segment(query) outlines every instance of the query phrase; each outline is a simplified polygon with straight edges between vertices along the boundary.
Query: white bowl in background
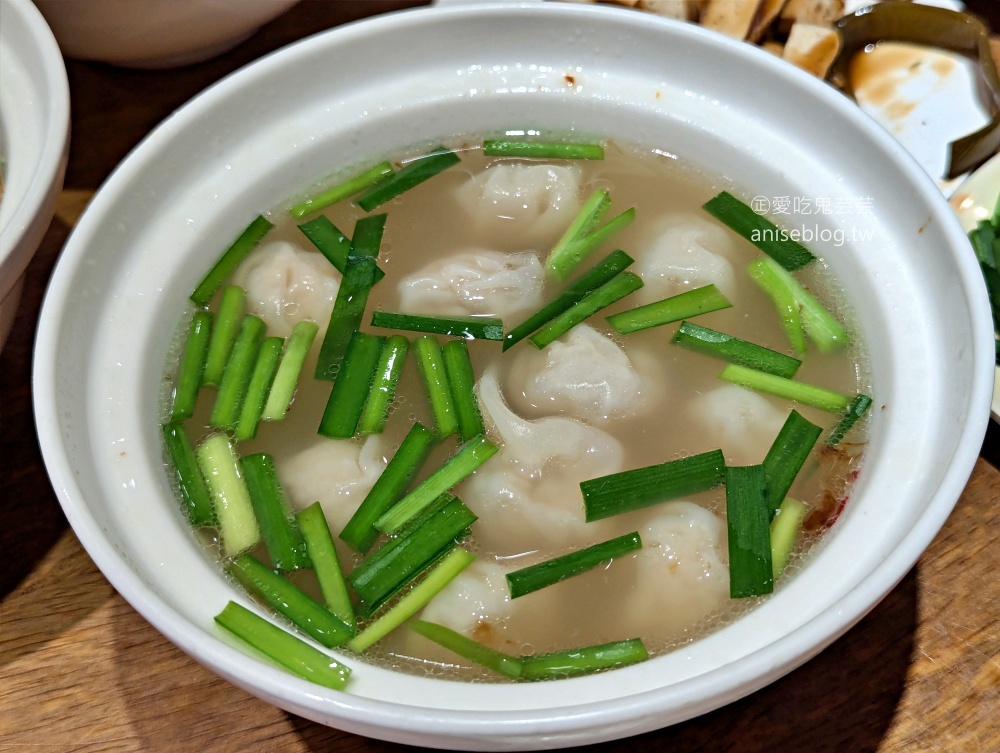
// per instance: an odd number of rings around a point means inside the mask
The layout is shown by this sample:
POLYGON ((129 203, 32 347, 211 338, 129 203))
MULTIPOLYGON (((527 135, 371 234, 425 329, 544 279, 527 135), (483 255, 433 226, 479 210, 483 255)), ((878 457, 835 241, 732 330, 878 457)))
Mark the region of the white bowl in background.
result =
POLYGON ((993 359, 992 321, 982 281, 959 223, 932 182, 897 142, 838 92, 759 50, 692 26, 602 7, 544 3, 423 9, 377 17, 302 41, 219 82, 165 121, 120 165, 93 200, 68 242, 47 293, 38 334, 34 378, 35 411, 45 462, 67 517, 87 551, 116 588, 151 623, 185 652, 242 688, 293 713, 355 733, 438 748, 501 749, 553 748, 613 739, 682 721, 742 697, 804 663, 854 624, 902 578, 941 527, 971 474, 988 421, 993 359), (763 196, 873 197, 873 212, 826 220, 871 238, 841 245, 815 244, 853 301, 869 345, 875 401, 867 459, 846 512, 805 568, 760 607, 710 636, 650 661, 604 674, 538 684, 469 684, 401 674, 344 658, 355 669, 348 692, 325 691, 246 653, 216 628, 212 619, 231 598, 259 611, 206 557, 181 514, 162 463, 157 410, 164 361, 188 294, 221 250, 260 212, 278 205, 335 169, 453 134, 469 134, 506 128, 574 129, 660 148, 763 196))
POLYGON ((0 200, 0 349, 6 339, 15 316, 23 287, 25 269, 40 243, 54 213, 56 200, 62 187, 68 154, 70 105, 68 83, 61 53, 45 21, 30 0, 0 0, 0 178, 4 186, 0 200))
POLYGON ((49 23, 65 55, 74 58, 99 61, 125 66, 143 68, 165 68, 196 63, 223 53, 253 33, 261 26, 284 12, 300 0, 34 0, 49 23))

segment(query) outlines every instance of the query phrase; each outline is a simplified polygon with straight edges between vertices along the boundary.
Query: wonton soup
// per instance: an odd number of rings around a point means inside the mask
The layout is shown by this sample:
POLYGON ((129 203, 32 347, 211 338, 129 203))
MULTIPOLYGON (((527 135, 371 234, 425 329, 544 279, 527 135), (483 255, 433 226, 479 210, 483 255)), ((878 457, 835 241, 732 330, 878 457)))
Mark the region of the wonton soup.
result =
MULTIPOLYGON (((829 341, 814 341, 808 305, 788 305, 748 268, 763 273, 761 250, 702 207, 722 191, 749 196, 660 151, 607 142, 601 159, 525 157, 516 151, 488 157, 478 141, 452 140, 457 161, 367 212, 356 203, 369 186, 330 205, 281 207, 266 217, 273 225, 207 298, 218 328, 224 286, 242 288, 236 324, 248 313, 263 322, 243 366, 249 376, 271 337, 271 375, 286 354, 301 320, 317 325, 284 418, 257 423, 254 437, 234 439, 234 423, 216 420, 216 399, 229 387, 199 385, 190 417, 172 424, 194 447, 214 510, 197 529, 209 552, 266 604, 257 576, 230 563, 249 556, 337 613, 308 536, 295 563, 277 562, 262 518, 241 544, 229 545, 221 518, 229 505, 200 449, 208 437, 223 437, 236 458, 267 456, 292 513, 319 503, 347 585, 339 603, 348 632, 323 644, 355 650, 354 664, 372 661, 405 671, 484 681, 554 677, 606 668, 672 650, 726 624, 757 603, 772 586, 737 587, 733 557, 780 589, 839 514, 856 476, 866 436, 865 421, 841 423, 871 390, 863 345, 849 307, 820 258, 790 273, 847 332, 829 341), (458 338, 466 343, 474 388, 451 379, 452 409, 477 411, 489 456, 460 473, 397 528, 340 538, 418 422, 431 434, 444 434, 433 385, 434 361, 458 338), (538 348, 532 341, 547 322, 518 342, 375 326, 373 313, 417 315, 416 324, 501 320, 505 335, 558 297, 618 249, 632 260, 613 279, 634 281, 629 289, 538 348), (364 391, 375 389, 392 336, 407 338, 384 424, 376 433, 334 429, 347 414, 330 394, 356 377, 353 369, 370 345, 364 391), (794 374, 776 378, 815 387, 829 401, 782 397, 743 385, 740 370, 692 345, 687 334, 715 343, 733 338, 766 348, 794 374), (596 513, 585 506, 586 482, 612 477, 603 494, 613 506, 628 496, 633 471, 714 454, 720 458, 712 481, 682 492, 654 491, 616 511, 596 513), (766 552, 732 539, 734 507, 748 504, 735 489, 738 477, 768 497, 770 508, 749 514, 772 535, 766 552), (791 487, 773 500, 772 449, 794 411, 809 438, 790 474, 791 487), (422 536, 437 542, 400 582, 384 577, 367 561, 392 542, 422 536), (655 326, 631 329, 635 309, 710 287, 716 302, 655 326), (459 549, 470 554, 418 607, 396 611, 398 624, 359 647, 356 640, 425 584, 459 549), (641 640, 641 653, 584 666, 555 662, 545 671, 531 659, 582 647, 634 645, 641 640), (323 378, 316 378, 351 299, 363 308, 353 339, 323 378), (554 271, 549 252, 561 245, 574 250, 633 207, 635 211, 566 269, 554 271), (298 226, 329 227, 355 238, 340 241, 342 273, 298 226), (359 261, 364 219, 385 213, 384 229, 374 228, 375 258, 359 261), (437 540, 421 526, 455 513, 461 527, 437 540), (511 574, 555 560, 536 589, 511 574), (363 268, 381 270, 352 297, 340 290, 363 268), (583 223, 601 190, 606 191, 602 212, 583 223), (799 314, 806 350, 789 338, 799 314), (593 548, 592 561, 573 566, 572 555, 593 548), (620 550, 599 549, 606 542, 627 540, 620 550), (476 661, 477 645, 492 659, 476 661)), ((459 434, 434 438, 400 489, 377 510, 379 521, 477 439, 459 434)), ((168 366, 167 391, 179 391, 193 333, 189 310, 168 366)), ((233 326, 225 369, 235 368, 240 326, 233 326)), ((254 484, 253 474, 236 464, 236 481, 254 484)), ((423 152, 415 150, 390 165, 395 170, 423 152)), ((297 519, 286 512, 284 521, 298 538, 297 519)), ((383 168, 366 182, 384 186, 383 168)))

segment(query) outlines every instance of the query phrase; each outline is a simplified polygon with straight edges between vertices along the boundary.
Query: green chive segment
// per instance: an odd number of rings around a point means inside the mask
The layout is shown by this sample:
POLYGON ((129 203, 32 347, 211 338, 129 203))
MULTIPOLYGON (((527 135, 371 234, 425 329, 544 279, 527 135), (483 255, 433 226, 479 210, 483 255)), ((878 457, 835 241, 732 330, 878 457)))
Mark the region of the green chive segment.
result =
POLYGON ((394 312, 377 311, 372 314, 371 322, 372 326, 410 331, 414 331, 446 335, 471 339, 501 340, 503 336, 503 324, 500 319, 491 317, 450 317, 406 314, 394 312))
POLYGON ((814 260, 815 256, 799 243, 789 237, 788 233, 727 192, 723 191, 703 205, 703 209, 772 258, 787 270, 792 271, 805 266, 814 260))
POLYGON ((418 185, 459 162, 460 158, 456 153, 441 146, 427 154, 409 162, 400 170, 371 188, 359 197, 356 202, 364 211, 370 211, 418 185))
POLYGON ((725 472, 730 580, 730 594, 732 598, 743 598, 763 595, 773 591, 773 571, 769 528, 770 518, 766 497, 766 478, 763 465, 742 467, 727 467, 725 472))
POLYGON ((371 387, 384 343, 384 338, 361 332, 354 332, 348 344, 339 371, 318 429, 318 433, 329 438, 346 439, 355 436, 365 404, 369 397, 371 387))
POLYGON ((284 342, 283 337, 265 337, 258 350, 257 359, 248 384, 235 431, 235 438, 239 440, 251 439, 255 437, 279 364, 284 342))
POLYGON ((769 520, 773 518, 812 449, 822 430, 804 418, 796 411, 792 410, 769 450, 763 462, 767 486, 766 495, 769 520))
POLYGON ((555 249, 549 256, 546 263, 547 268, 551 276, 558 280, 564 279, 587 257, 601 245, 633 222, 636 214, 635 208, 631 208, 624 211, 597 229, 589 230, 591 225, 584 225, 588 230, 576 236, 563 246, 555 249))
POLYGON ((804 519, 808 511, 808 507, 803 503, 789 497, 784 499, 770 525, 769 531, 771 546, 772 572, 775 580, 784 571, 801 531, 804 519))
POLYGON ((403 335, 393 335, 385 341, 376 367, 370 394, 361 415, 358 430, 362 435, 382 433, 388 417, 389 411, 394 399, 409 347, 409 341, 403 335))
POLYGON ((452 394, 441 348, 436 338, 432 335, 424 335, 414 339, 414 353, 423 381, 425 390, 439 436, 443 438, 455 434, 459 429, 452 394))
POLYGON ((510 679, 518 679, 521 673, 522 661, 517 658, 495 650, 442 625, 421 620, 413 620, 408 623, 410 629, 461 657, 510 679))
POLYGON ((202 380, 203 385, 218 386, 222 379, 233 346, 244 318, 245 292, 240 286, 231 285, 224 287, 211 333, 202 380))
POLYGON ((298 228, 341 274, 345 272, 347 259, 350 252, 351 240, 335 226, 327 217, 321 215, 309 222, 299 225, 298 228))
POLYGON ((212 501, 194 450, 181 422, 172 422, 162 426, 162 433, 174 470, 185 511, 192 525, 197 526, 212 525, 215 521, 212 501))
POLYGON ((637 663, 648 659, 648 653, 640 638, 626 640, 585 647, 523 657, 522 664, 521 679, 534 681, 588 674, 598 671, 637 663))
POLYGON ((622 335, 670 323, 701 314, 732 307, 732 304, 713 283, 668 298, 607 317, 608 323, 622 335))
POLYGON ((353 333, 359 329, 370 290, 377 280, 378 269, 375 258, 371 256, 350 256, 338 292, 331 314, 330 322, 320 350, 315 371, 315 379, 320 380, 334 381, 353 333))
POLYGON ((347 585, 326 518, 319 502, 315 502, 296 514, 296 520, 319 585, 327 609, 346 624, 353 628, 355 624, 355 616, 347 585))
POLYGON ((553 558, 519 570, 506 574, 511 599, 516 598, 536 591, 587 571, 605 562, 642 548, 642 543, 638 532, 632 532, 559 557, 553 558))
POLYGON ((485 431, 475 392, 475 376, 466 341, 459 339, 448 341, 442 349, 443 360, 454 404, 460 437, 463 441, 467 441, 481 434, 485 431))
POLYGON ((739 338, 686 321, 683 321, 671 339, 671 343, 708 356, 787 378, 793 377, 801 364, 800 360, 739 338))
POLYGON ((261 537, 250 496, 241 474, 238 459, 228 437, 223 432, 208 436, 197 448, 196 454, 214 506, 223 556, 229 558, 256 545, 261 537))
POLYGON ((393 167, 388 161, 383 161, 372 167, 366 169, 346 180, 337 184, 330 188, 292 207, 289 211, 294 217, 299 218, 332 205, 352 196, 374 185, 393 174, 393 167))
POLYGON ((294 521, 289 503, 278 478, 273 458, 269 454, 258 453, 245 456, 240 460, 240 465, 263 539, 274 567, 279 570, 286 571, 307 567, 311 564, 300 531, 294 521))
POLYGON ((174 421, 188 419, 193 415, 199 391, 203 378, 211 333, 213 317, 211 312, 199 310, 194 313, 189 329, 184 351, 175 380, 174 396, 171 417, 174 421))
POLYGON ((243 232, 223 254, 191 294, 190 299, 199 306, 207 306, 213 296, 226 279, 230 277, 240 264, 256 247, 273 226, 264 216, 258 216, 243 232))
POLYGON ((483 435, 466 443, 437 470, 433 473, 380 517, 374 524, 376 528, 386 533, 393 533, 413 518, 442 494, 448 491, 468 476, 497 452, 499 448, 487 440, 483 435))
POLYGON ((519 140, 483 140, 483 152, 485 156, 549 159, 569 159, 602 160, 604 156, 604 150, 602 146, 595 144, 578 144, 551 142, 538 142, 519 140))
POLYGON ((590 522, 638 509, 654 504, 707 490, 723 483, 725 466, 724 456, 720 449, 643 468, 613 474, 581 482, 580 486, 584 500, 586 520, 590 522))
POLYGON ((609 306, 643 286, 641 278, 634 274, 626 271, 619 274, 607 283, 587 294, 574 305, 558 316, 529 339, 531 343, 540 349, 545 347, 600 310, 609 306))
POLYGON ((718 375, 720 379, 761 392, 801 403, 831 413, 843 413, 851 402, 851 397, 830 390, 806 383, 781 377, 730 363, 718 375))
POLYGON ((221 380, 209 421, 214 426, 231 431, 237 428, 241 411, 257 361, 257 357, 266 327, 265 323, 257 316, 247 315, 244 319, 221 380))
POLYGON ((264 619, 242 606, 231 601, 214 619, 217 623, 231 633, 301 678, 332 689, 341 690, 347 682, 350 672, 348 668, 307 643, 264 619))
POLYGON ((284 418, 291 404, 303 365, 318 331, 318 325, 308 320, 301 320, 295 324, 287 341, 264 408, 262 418, 267 421, 280 420, 284 418))
POLYGON ((864 394, 858 394, 847 407, 841 419, 831 432, 826 441, 827 446, 834 447, 838 445, 858 420, 860 420, 868 410, 872 404, 872 398, 864 394))

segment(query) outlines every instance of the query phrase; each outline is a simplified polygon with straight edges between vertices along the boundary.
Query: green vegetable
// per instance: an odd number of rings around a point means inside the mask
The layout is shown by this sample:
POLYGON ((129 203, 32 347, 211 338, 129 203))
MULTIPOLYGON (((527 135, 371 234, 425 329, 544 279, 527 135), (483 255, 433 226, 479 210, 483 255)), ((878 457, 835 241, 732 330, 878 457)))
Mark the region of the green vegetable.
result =
POLYGON ((240 441, 254 438, 261 420, 267 399, 278 368, 284 342, 282 337, 266 337, 261 343, 246 391, 235 432, 235 438, 240 441))
POLYGON ((485 667, 509 679, 518 679, 521 673, 522 660, 495 650, 477 642, 445 626, 420 620, 413 620, 408 624, 411 630, 474 663, 485 667))
POLYGON ((701 314, 732 307, 732 303, 721 293, 713 283, 668 298, 632 309, 607 317, 608 323, 622 335, 670 323, 701 314))
POLYGON ((191 294, 190 299, 198 306, 207 306, 213 296, 226 279, 228 279, 240 264, 254 249, 274 225, 262 216, 258 216, 243 232, 224 253, 191 294))
POLYGON ((478 468, 497 452, 498 448, 481 435, 466 443, 438 469, 375 521, 374 527, 386 533, 393 533, 413 518, 440 496, 452 488, 478 468))
POLYGON ((244 456, 240 461, 240 466, 260 530, 274 567, 279 570, 288 571, 311 566, 302 536, 293 518, 290 506, 279 481, 273 459, 270 455, 261 453, 244 456))
POLYGON ((416 186, 461 161, 458 155, 442 146, 409 162, 396 173, 366 191, 356 202, 364 211, 370 211, 416 186))
POLYGON ((786 496, 778 509, 777 514, 771 522, 769 531, 771 546, 771 553, 773 578, 776 580, 784 570, 800 533, 805 516, 809 508, 803 503, 786 496))
POLYGON ((372 167, 364 170, 350 178, 292 207, 289 211, 294 217, 299 218, 332 205, 352 196, 378 183, 394 173, 392 166, 388 161, 383 161, 372 167))
POLYGON ((461 548, 454 548, 417 584, 410 590, 392 607, 347 643, 347 647, 356 653, 365 650, 412 617, 474 561, 477 556, 461 548))
POLYGON ((230 558, 256 545, 260 539, 260 533, 250 496, 240 472, 239 462, 228 437, 223 432, 208 436, 198 447, 195 453, 214 506, 223 557, 230 558))
POLYGON ((227 572, 252 593, 256 594, 269 606, 282 614, 303 631, 322 645, 331 648, 342 645, 354 635, 354 629, 336 617, 302 590, 248 554, 241 554, 227 568, 227 572))
POLYGON ((346 263, 350 252, 351 240, 335 226, 327 217, 321 215, 308 222, 297 226, 299 229, 330 262, 335 268, 343 274, 346 270, 346 263))
POLYGON ((568 309, 588 294, 610 280, 633 263, 633 259, 623 251, 617 249, 582 275, 573 283, 565 288, 555 299, 516 327, 505 334, 503 342, 503 350, 505 351, 568 309))
POLYGON ((426 461, 439 439, 434 432, 417 422, 412 427, 396 452, 348 523, 340 533, 340 538, 361 554, 370 549, 378 534, 374 524, 390 507, 403 497, 411 482, 426 461))
POLYGON ((635 638, 592 646, 522 657, 521 680, 542 680, 588 674, 601 670, 633 664, 648 659, 648 653, 640 638, 635 638))
POLYGON ((799 243, 791 238, 788 233, 724 190, 703 205, 703 209, 741 236, 746 239, 786 269, 792 271, 802 268, 814 260, 815 256, 799 243))
POLYGON ((830 447, 834 447, 839 444, 847 433, 854 425, 868 410, 872 404, 872 400, 869 396, 862 394, 858 394, 846 408, 841 419, 831 432, 826 441, 826 445, 830 447))
POLYGON ((575 304, 554 319, 530 338, 531 343, 540 349, 545 347, 600 310, 607 307, 643 286, 643 281, 636 275, 627 271, 621 273, 600 287, 587 294, 575 304))
POLYGON ((422 377, 426 395, 433 414, 438 435, 443 438, 458 432, 458 422, 443 356, 439 343, 434 335, 423 335, 414 339, 414 354, 422 377))
POLYGON ((385 338, 356 331, 350 339, 318 429, 318 433, 329 438, 347 439, 355 436, 365 404, 368 399, 385 338))
POLYGON ((211 312, 198 310, 194 313, 189 329, 184 351, 176 377, 171 419, 175 421, 187 419, 193 415, 198 393, 202 383, 212 326, 213 316, 211 312))
MULTIPOLYGON (((546 267, 553 276, 565 266, 567 273, 574 264, 574 260, 568 253, 569 247, 577 240, 583 237, 596 227, 600 219, 608 209, 611 203, 610 192, 605 189, 597 189, 588 198, 567 229, 550 251, 546 261, 546 267)), ((581 259, 575 259, 577 264, 581 259)))
POLYGON ((506 574, 511 599, 531 593, 587 571, 603 563, 637 550, 643 546, 638 532, 632 532, 556 558, 551 559, 506 574))
POLYGON ((294 325, 291 335, 288 339, 263 410, 262 418, 269 421, 280 420, 284 418, 291 403, 303 365, 318 331, 318 327, 313 321, 301 320, 294 325))
POLYGON ((315 502, 296 514, 296 520, 319 584, 327 609, 351 628, 355 628, 355 616, 347 585, 326 518, 319 502, 315 502))
POLYGON ((221 381, 234 344, 244 317, 245 292, 240 286, 230 285, 224 288, 210 337, 202 379, 202 385, 218 386, 221 381))
POLYGON ((728 364, 718 375, 720 379, 758 391, 811 406, 824 411, 834 413, 841 413, 846 410, 851 401, 850 397, 827 389, 733 364, 728 364))
POLYGON ((671 343, 705 355, 788 378, 793 377, 801 364, 800 360, 724 333, 684 321, 671 339, 671 343))
POLYGON ((382 433, 391 405, 394 399, 409 347, 409 341, 403 335, 392 335, 384 343, 375 372, 371 391, 362 413, 358 429, 362 435, 382 433))
POLYGON ((350 256, 335 301, 327 331, 321 346, 314 375, 317 380, 334 381, 352 335, 359 328, 370 290, 377 280, 378 269, 375 258, 371 256, 350 256))
POLYGON ((590 144, 575 144, 510 140, 484 140, 483 145, 484 156, 550 159, 573 159, 600 160, 604 158, 604 150, 602 146, 590 144))
POLYGON ((764 459, 763 464, 766 480, 766 496, 769 521, 773 518, 822 431, 820 427, 813 424, 804 418, 796 411, 792 410, 782 427, 764 459))
POLYGON ((727 467, 725 473, 730 581, 730 593, 732 598, 742 598, 762 595, 773 592, 773 570, 769 529, 770 516, 766 496, 766 478, 763 465, 742 467, 727 467))
POLYGON ((197 526, 206 526, 215 524, 215 516, 209 491, 204 479, 194 450, 181 423, 171 422, 160 427, 174 470, 185 511, 192 525, 197 526))
POLYGON ((724 481, 725 459, 720 449, 643 468, 621 472, 581 482, 580 486, 584 501, 586 520, 590 522, 649 506, 656 503, 700 492, 720 485, 724 481))
POLYGON ((485 432, 475 392, 475 376, 466 340, 450 340, 442 349, 442 355, 455 409, 459 433, 462 441, 467 441, 485 432))
POLYGON ((324 653, 234 602, 230 601, 215 619, 218 624, 251 646, 301 678, 335 690, 342 690, 351 674, 349 669, 324 653))
POLYGON ((406 314, 393 312, 377 311, 372 314, 371 325, 378 327, 447 335, 471 339, 501 340, 503 336, 503 324, 500 319, 491 317, 450 317, 406 314))
POLYGON ((248 314, 243 321, 224 372, 210 417, 210 423, 214 426, 231 431, 236 430, 240 417, 241 411, 256 364, 258 354, 266 326, 261 318, 248 314))
POLYGON ((623 229, 633 222, 636 214, 635 208, 631 208, 624 211, 612 219, 603 226, 574 239, 556 256, 551 253, 546 265, 551 275, 558 280, 565 279, 581 262, 615 234, 623 229))

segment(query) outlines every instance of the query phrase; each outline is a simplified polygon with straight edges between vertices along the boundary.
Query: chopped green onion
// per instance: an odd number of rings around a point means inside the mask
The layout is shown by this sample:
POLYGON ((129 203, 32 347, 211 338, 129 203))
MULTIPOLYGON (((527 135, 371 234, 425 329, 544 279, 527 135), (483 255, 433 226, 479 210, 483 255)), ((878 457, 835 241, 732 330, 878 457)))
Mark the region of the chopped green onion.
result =
POLYGON ((241 554, 227 568, 227 572, 253 593, 261 597, 267 605, 283 615, 324 647, 333 648, 344 644, 353 636, 354 630, 299 588, 248 554, 241 554))
POLYGON ((637 638, 592 646, 522 657, 522 666, 521 679, 534 681, 588 674, 601 670, 624 666, 640 662, 648 659, 648 653, 640 638, 637 638))
POLYGON ((235 432, 235 439, 244 440, 255 438, 268 396, 279 365, 284 339, 280 337, 265 337, 260 346, 255 365, 248 384, 235 432))
POLYGON ((489 442, 484 435, 466 443, 438 469, 376 520, 374 527, 386 533, 393 533, 413 518, 442 494, 448 491, 478 468, 498 451, 498 447, 489 442))
POLYGON ((600 310, 607 307, 643 286, 641 278, 626 270, 595 290, 587 294, 575 304, 554 319, 530 338, 531 343, 541 349, 560 337, 578 324, 584 321, 600 310))
POLYGON ((230 277, 240 264, 254 249, 274 225, 262 216, 258 216, 244 231, 223 254, 201 282, 191 294, 190 299, 199 306, 207 306, 213 296, 226 279, 230 277))
POLYGON ((458 423, 442 352, 436 337, 432 335, 423 335, 414 339, 414 352, 418 367, 423 379, 425 390, 434 419, 438 435, 443 438, 458 432, 458 423))
POLYGON ((769 521, 773 518, 822 431, 821 427, 814 425, 793 409, 786 420, 768 451, 763 463, 766 480, 766 496, 769 521))
POLYGON ((761 258, 752 263, 748 269, 750 274, 766 291, 770 292, 764 284, 786 288, 783 298, 792 297, 801 313, 802 327, 805 333, 823 354, 846 346, 850 341, 848 334, 841 324, 787 271, 771 259, 761 258), (762 272, 762 268, 769 268, 767 272, 762 272))
POLYGON ((473 640, 464 635, 442 625, 421 620, 413 620, 407 624, 413 631, 452 652, 474 663, 482 666, 510 679, 518 679, 521 673, 522 661, 517 658, 495 650, 473 640))
POLYGON ((343 233, 323 214, 308 222, 297 226, 299 229, 337 270, 343 274, 346 269, 346 264, 351 245, 350 239, 343 233))
POLYGON ((998 239, 994 226, 988 220, 981 220, 973 230, 968 233, 969 237, 980 263, 992 268, 997 269, 997 259, 995 251, 995 246, 998 239))
POLYGON ((664 299, 607 317, 608 323, 622 335, 670 323, 701 314, 732 307, 732 304, 713 283, 664 299))
POLYGON ((337 295, 331 314, 330 322, 320 349, 314 376, 318 380, 334 381, 351 337, 359 328, 370 290, 376 281, 378 268, 374 256, 350 256, 337 295))
POLYGON ((244 319, 221 380, 210 418, 211 425, 231 431, 236 429, 249 384, 257 361, 257 357, 266 326, 262 319, 254 315, 247 315, 244 319))
POLYGON ((393 167, 388 161, 383 161, 332 187, 294 206, 289 210, 293 217, 298 218, 327 207, 352 196, 374 185, 393 174, 393 167))
POLYGON ((223 557, 230 558, 256 545, 261 536, 250 496, 240 472, 239 462, 228 437, 223 432, 208 436, 197 448, 196 455, 214 505, 223 557))
POLYGON ((364 210, 368 212, 400 195, 459 162, 460 158, 457 154, 442 146, 409 162, 397 172, 374 186, 357 199, 356 203, 364 210))
POLYGON ((642 543, 638 532, 632 532, 562 556, 556 557, 506 574, 511 599, 531 593, 587 571, 601 564, 642 548, 642 543))
POLYGON ((242 457, 240 466, 262 536, 275 569, 286 571, 307 567, 311 564, 306 552, 305 543, 298 528, 294 523, 290 506, 279 481, 273 459, 269 454, 259 453, 242 457))
POLYGON ((730 576, 730 593, 732 598, 742 598, 762 595, 773 592, 773 571, 769 527, 770 517, 766 495, 766 478, 763 465, 741 467, 727 467, 725 473, 730 576))
POLYGON ((798 353, 805 353, 807 348, 800 307, 792 290, 787 287, 784 277, 779 275, 780 265, 774 264, 766 264, 762 258, 748 266, 748 274, 771 299, 786 335, 793 349, 798 353))
POLYGON ((633 259, 622 250, 616 250, 582 275, 572 284, 567 287, 551 302, 516 327, 505 334, 503 342, 503 350, 505 351, 571 307, 586 295, 610 280, 633 263, 633 259))
POLYGON ((204 526, 211 525, 216 521, 211 498, 193 449, 181 422, 172 422, 162 426, 162 433, 174 470, 185 511, 191 524, 195 526, 204 526))
POLYGON ((459 433, 462 441, 467 441, 481 434, 485 431, 475 392, 475 376, 466 341, 458 339, 449 341, 442 349, 444 365, 451 391, 457 419, 459 433))
POLYGON ((368 398, 384 343, 384 338, 356 331, 349 342, 317 432, 329 438, 349 439, 355 435, 366 402, 368 398))
POLYGON ((439 439, 434 433, 418 422, 413 425, 390 461, 348 523, 338 536, 357 551, 363 553, 368 551, 379 533, 374 526, 376 520, 404 495, 411 482, 429 456, 439 439))
POLYGON ((703 209, 772 258, 787 270, 793 271, 803 267, 817 258, 803 246, 789 236, 788 232, 782 229, 727 192, 723 191, 703 205, 703 209))
POLYGON ((587 199, 569 226, 550 251, 546 260, 546 268, 552 273, 565 265, 568 267, 572 265, 572 261, 567 255, 567 251, 573 242, 587 234, 596 227, 600 219, 610 206, 611 202, 610 193, 607 189, 597 189, 587 199))
POLYGON ((218 386, 221 381, 244 316, 245 292, 240 286, 230 285, 224 288, 212 330, 202 378, 202 385, 218 386))
POLYGON ((843 413, 851 402, 851 397, 813 385, 781 377, 730 363, 718 375, 720 379, 761 392, 797 402, 831 413, 843 413))
POLYGON ((269 421, 284 419, 292 400, 300 374, 306 358, 319 329, 315 323, 307 320, 300 320, 294 326, 287 342, 267 399, 262 418, 269 421))
POLYGON ((260 652, 301 678, 332 689, 341 690, 347 682, 350 672, 348 668, 312 646, 236 603, 231 600, 215 619, 218 624, 260 652))
POLYGON ((471 339, 501 340, 503 336, 503 324, 500 319, 491 317, 450 317, 408 314, 393 312, 375 311, 372 316, 371 325, 378 327, 447 335, 471 339))
POLYGON ((212 326, 213 316, 211 312, 200 310, 194 313, 189 329, 184 351, 175 380, 174 398, 170 419, 175 421, 190 418, 193 414, 199 390, 202 383, 212 326))
POLYGON ((582 261, 613 235, 626 227, 634 221, 636 211, 634 207, 624 211, 599 228, 575 239, 554 259, 551 254, 547 263, 547 267, 551 275, 556 279, 561 280, 566 278, 582 261))
POLYGON ((461 548, 454 548, 417 584, 409 591, 392 607, 347 643, 347 647, 354 652, 360 652, 365 650, 412 617, 474 561, 477 556, 461 548))
POLYGON ((349 582, 362 600, 366 614, 371 614, 422 572, 447 553, 464 535, 477 517, 457 498, 444 496, 441 506, 434 505, 429 515, 413 523, 418 523, 387 542, 368 557, 349 575, 349 582))
POLYGON ((649 506, 656 503, 700 492, 722 484, 724 479, 725 461, 721 449, 655 465, 587 480, 580 483, 585 507, 586 520, 590 522, 649 506))
POLYGON ((371 391, 361 416, 358 429, 362 435, 382 433, 385 425, 390 407, 394 399, 409 347, 409 341, 403 335, 392 335, 385 341, 376 368, 371 391))
POLYGON ((355 225, 353 238, 351 242, 349 256, 365 256, 378 257, 387 217, 384 213, 365 217, 358 220, 355 225))
POLYGON ((787 496, 781 504, 776 515, 770 524, 769 535, 771 546, 772 572, 775 581, 785 569, 800 532, 808 508, 805 504, 787 496))
POLYGON ((483 145, 483 152, 485 156, 511 157, 520 158, 602 160, 604 157, 604 150, 602 146, 594 144, 578 144, 508 140, 484 140, 483 145))
POLYGON ((670 342, 705 355, 788 378, 793 377, 801 364, 800 360, 739 338, 686 321, 683 321, 670 342))
POLYGON ((858 394, 847 407, 841 419, 831 432, 825 443, 828 447, 834 447, 839 444, 847 433, 854 425, 869 409, 873 401, 869 396, 862 394, 858 394))
POLYGON ((296 520, 328 610, 353 629, 355 625, 355 616, 346 581, 326 518, 319 502, 315 502, 296 514, 296 520))

